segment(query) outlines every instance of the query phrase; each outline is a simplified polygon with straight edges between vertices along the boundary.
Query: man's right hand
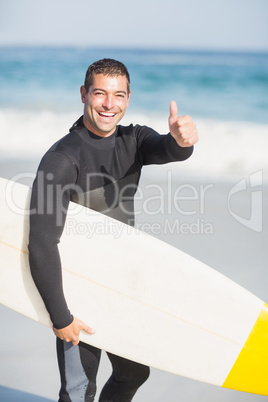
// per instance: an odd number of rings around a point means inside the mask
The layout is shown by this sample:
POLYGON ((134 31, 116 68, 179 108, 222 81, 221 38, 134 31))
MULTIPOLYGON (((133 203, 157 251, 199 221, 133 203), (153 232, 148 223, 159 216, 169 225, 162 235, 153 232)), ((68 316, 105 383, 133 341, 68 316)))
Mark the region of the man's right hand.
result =
POLYGON ((80 331, 82 330, 92 335, 95 334, 96 331, 88 326, 83 322, 75 317, 73 321, 70 325, 66 327, 61 329, 57 329, 53 327, 53 330, 56 336, 63 340, 67 342, 71 342, 74 344, 72 345, 77 345, 79 343, 79 339, 80 331))

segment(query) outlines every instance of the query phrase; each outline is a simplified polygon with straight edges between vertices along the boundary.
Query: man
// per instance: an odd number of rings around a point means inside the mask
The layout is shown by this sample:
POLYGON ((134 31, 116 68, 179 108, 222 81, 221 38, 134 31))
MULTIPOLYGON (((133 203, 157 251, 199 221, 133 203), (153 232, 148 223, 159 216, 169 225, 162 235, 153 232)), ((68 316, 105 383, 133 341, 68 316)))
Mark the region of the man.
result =
MULTIPOLYGON (((177 117, 177 105, 173 100, 170 104, 169 126, 170 134, 160 135, 150 128, 138 125, 125 127, 118 124, 126 112, 131 94, 129 72, 123 64, 113 59, 103 59, 92 64, 87 71, 84 84, 80 89, 84 110, 83 116, 74 124, 69 133, 50 148, 41 161, 33 187, 31 202, 31 211, 35 211, 30 218, 29 256, 32 276, 50 315, 54 332, 57 337, 57 352, 61 379, 60 402, 79 401, 93 401, 96 390, 96 378, 101 350, 78 341, 81 329, 94 336, 95 331, 76 317, 72 316, 65 299, 62 284, 60 258, 57 246, 63 230, 66 214, 70 200, 82 204, 128 224, 134 225, 134 197, 138 184, 142 166, 150 164, 160 164, 188 159, 198 138, 195 125, 189 116, 177 117), (59 200, 59 189, 63 190, 59 200), (125 195, 118 199, 118 193, 125 195)), ((149 377, 149 368, 139 364, 108 353, 113 369, 113 373, 101 392, 100 401, 121 402, 130 402, 138 388, 149 377)))

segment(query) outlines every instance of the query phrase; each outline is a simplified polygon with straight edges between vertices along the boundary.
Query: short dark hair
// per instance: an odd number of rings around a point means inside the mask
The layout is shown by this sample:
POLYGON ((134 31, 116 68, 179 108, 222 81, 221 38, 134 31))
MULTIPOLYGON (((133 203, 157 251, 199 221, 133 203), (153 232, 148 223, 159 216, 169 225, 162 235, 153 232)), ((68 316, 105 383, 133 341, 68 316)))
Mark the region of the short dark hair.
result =
POLYGON ((127 90, 129 94, 130 88, 130 78, 128 70, 124 64, 116 60, 108 58, 104 58, 93 63, 88 67, 85 78, 84 85, 87 93, 89 89, 93 82, 93 78, 94 74, 101 74, 109 76, 126 76, 128 82, 127 83, 127 90))

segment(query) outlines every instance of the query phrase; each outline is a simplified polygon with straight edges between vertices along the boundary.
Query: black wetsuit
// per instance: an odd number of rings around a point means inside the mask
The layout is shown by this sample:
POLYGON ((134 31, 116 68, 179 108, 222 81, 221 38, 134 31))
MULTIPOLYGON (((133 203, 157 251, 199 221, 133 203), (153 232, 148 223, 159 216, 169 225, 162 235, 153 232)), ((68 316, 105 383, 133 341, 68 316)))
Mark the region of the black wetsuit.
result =
MULTIPOLYGON (((29 251, 30 266, 33 278, 49 313, 54 327, 58 329, 66 327, 72 322, 73 318, 67 306, 62 287, 61 266, 58 245, 63 229, 69 202, 73 201, 91 208, 128 224, 134 225, 134 197, 139 181, 142 165, 161 164, 188 159, 193 151, 193 147, 183 148, 179 147, 171 135, 161 135, 146 126, 117 126, 116 130, 110 137, 102 137, 92 134, 83 124, 82 116, 70 130, 69 134, 64 137, 51 147, 42 159, 33 186, 31 204, 29 251)), ((107 385, 102 401, 130 401, 139 385, 148 375, 147 371, 137 383, 120 394, 120 389, 113 391, 114 384, 107 385)), ((67 383, 66 372, 66 346, 58 340, 58 351, 62 380, 61 401, 71 401, 70 388, 67 383)), ((94 384, 87 373, 89 369, 83 368, 89 382, 87 386, 88 390, 84 401, 92 401, 94 384)), ((86 357, 89 352, 94 361, 98 352, 80 343, 80 357, 83 349, 86 357)), ((115 374, 118 365, 117 356, 113 365, 115 374)), ((126 365, 127 360, 122 359, 122 366, 126 365)), ((129 370, 134 371, 138 372, 137 368, 129 370)), ((116 384, 120 383, 117 377, 116 384)))

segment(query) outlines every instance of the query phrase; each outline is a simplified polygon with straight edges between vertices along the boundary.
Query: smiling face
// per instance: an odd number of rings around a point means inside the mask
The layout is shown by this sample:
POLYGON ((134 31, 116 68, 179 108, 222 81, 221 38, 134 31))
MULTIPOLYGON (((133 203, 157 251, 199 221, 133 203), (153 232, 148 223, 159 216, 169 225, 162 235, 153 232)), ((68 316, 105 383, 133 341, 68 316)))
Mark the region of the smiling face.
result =
POLYGON ((82 102, 84 103, 84 125, 93 133, 102 137, 107 137, 114 133, 116 126, 123 117, 129 104, 130 90, 128 93, 128 82, 126 76, 118 75, 120 76, 111 76, 100 74, 94 74, 92 84, 87 92, 83 85, 80 90, 82 102))

